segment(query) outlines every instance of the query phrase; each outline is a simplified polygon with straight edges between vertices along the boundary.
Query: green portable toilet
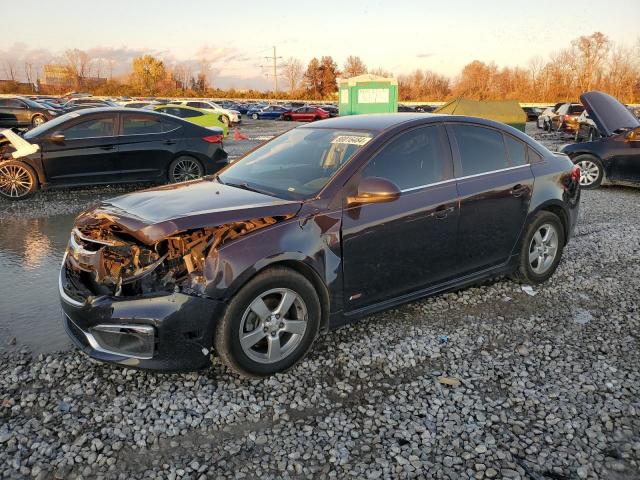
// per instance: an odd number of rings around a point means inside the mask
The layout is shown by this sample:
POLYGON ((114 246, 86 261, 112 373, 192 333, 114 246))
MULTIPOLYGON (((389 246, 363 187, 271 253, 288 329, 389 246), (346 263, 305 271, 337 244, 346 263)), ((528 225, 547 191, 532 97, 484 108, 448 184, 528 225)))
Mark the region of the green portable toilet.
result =
POLYGON ((502 101, 478 101, 461 98, 458 98, 436 109, 433 113, 441 113, 457 115, 473 116, 488 119, 507 124, 524 132, 527 116, 520 106, 518 102, 514 100, 502 101))
POLYGON ((373 113, 388 113, 397 112, 398 90, 398 84, 396 79, 369 74, 365 74, 347 79, 340 79, 339 84, 339 115, 347 115, 373 113))

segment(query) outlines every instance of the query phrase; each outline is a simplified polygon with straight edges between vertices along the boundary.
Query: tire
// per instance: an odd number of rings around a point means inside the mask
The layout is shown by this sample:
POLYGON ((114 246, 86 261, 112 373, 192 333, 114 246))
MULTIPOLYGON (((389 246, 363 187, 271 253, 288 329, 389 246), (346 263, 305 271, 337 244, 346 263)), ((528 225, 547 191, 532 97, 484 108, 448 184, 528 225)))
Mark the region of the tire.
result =
POLYGON ((573 163, 579 167, 581 171, 580 178, 580 186, 584 189, 594 189, 600 186, 604 177, 604 170, 601 161, 597 158, 588 154, 583 154, 573 158, 573 163))
POLYGON ((34 194, 38 188, 37 176, 32 167, 25 163, 16 160, 0 161, 0 196, 12 200, 23 200, 28 198, 34 194))
POLYGON ((235 372, 243 376, 254 377, 263 377, 285 371, 295 365, 307 353, 318 333, 321 319, 321 308, 319 298, 312 284, 301 274, 291 269, 283 267, 274 267, 263 271, 247 282, 231 300, 222 319, 217 323, 214 341, 215 349, 221 361, 235 372), (286 293, 289 307, 281 318, 276 316, 286 293), (278 345, 279 357, 275 352, 273 345, 278 345), (245 337, 245 346, 241 341, 241 335, 245 337), (286 332, 287 327, 297 333, 286 332), (255 311, 264 312, 259 316, 255 311), (275 358, 268 358, 272 353, 275 358), (275 344, 272 339, 278 338, 275 344))
POLYGON ((220 121, 228 128, 231 123, 229 117, 225 115, 221 115, 220 117, 220 121))
POLYGON ((317 117, 314 117, 313 121, 317 121, 321 119, 319 116, 315 116, 317 117))
POLYGON ((179 156, 170 163, 168 171, 168 179, 169 183, 177 183, 196 179, 202 177, 204 174, 204 169, 201 163, 195 158, 188 156, 179 156))
POLYGON ((251 115, 251 118, 254 120, 258 120, 259 117, 257 113, 255 113, 251 115))
POLYGON ((537 214, 527 228, 522 245, 521 250, 518 270, 514 275, 515 279, 519 281, 534 284, 543 283, 553 275, 561 259, 565 241, 564 226, 556 214, 546 211, 542 211, 537 214))
POLYGON ((35 115, 34 115, 31 121, 31 123, 32 127, 36 127, 40 125, 41 125, 47 121, 45 117, 42 115, 37 114, 35 115))
POLYGON ((288 121, 292 121, 292 117, 290 116, 283 116, 283 120, 288 121))

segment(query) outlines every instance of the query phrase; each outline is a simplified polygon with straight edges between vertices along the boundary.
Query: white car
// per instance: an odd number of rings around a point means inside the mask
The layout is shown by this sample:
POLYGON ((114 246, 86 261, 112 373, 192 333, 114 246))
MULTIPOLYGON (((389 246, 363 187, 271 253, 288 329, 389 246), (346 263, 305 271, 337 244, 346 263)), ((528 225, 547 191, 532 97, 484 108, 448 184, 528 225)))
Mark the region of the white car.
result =
POLYGON ((227 125, 239 123, 241 122, 241 115, 239 111, 226 109, 222 107, 214 102, 206 100, 185 100, 181 101, 176 101, 171 103, 200 109, 209 111, 212 113, 219 113, 223 114, 223 120, 227 125))
POLYGON ((541 112, 537 118, 537 126, 539 129, 550 130, 551 128, 551 119, 556 116, 555 107, 549 107, 541 112))

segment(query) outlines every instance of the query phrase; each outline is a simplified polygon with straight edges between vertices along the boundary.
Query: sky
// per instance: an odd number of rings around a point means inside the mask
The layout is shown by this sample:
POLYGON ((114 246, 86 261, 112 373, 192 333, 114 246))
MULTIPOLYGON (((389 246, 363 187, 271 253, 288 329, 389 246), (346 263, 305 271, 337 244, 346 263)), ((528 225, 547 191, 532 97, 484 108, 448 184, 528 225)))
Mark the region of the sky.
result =
MULTIPOLYGON (((545 59, 555 51, 569 46, 572 39, 599 31, 615 42, 630 45, 640 41, 640 0, 617 0, 614 7, 606 0, 581 0, 575 3, 552 0, 394 0, 341 1, 229 0, 223 2, 208 0, 110 0, 106 2, 86 0, 0 0, 4 6, 0 58, 44 58, 59 56, 68 48, 88 50, 94 55, 114 59, 114 74, 123 74, 134 56, 146 53, 158 55, 170 65, 188 61, 196 65, 199 57, 212 61, 211 82, 219 88, 268 88, 272 83, 268 59, 276 45, 277 56, 299 58, 305 65, 314 56, 331 55, 340 67, 349 55, 358 55, 369 68, 381 67, 396 74, 409 73, 417 68, 429 69, 448 76, 455 76, 464 65, 474 60, 494 61, 500 66, 525 66, 534 55, 545 59)), ((0 67, 0 78, 6 76, 0 67)))

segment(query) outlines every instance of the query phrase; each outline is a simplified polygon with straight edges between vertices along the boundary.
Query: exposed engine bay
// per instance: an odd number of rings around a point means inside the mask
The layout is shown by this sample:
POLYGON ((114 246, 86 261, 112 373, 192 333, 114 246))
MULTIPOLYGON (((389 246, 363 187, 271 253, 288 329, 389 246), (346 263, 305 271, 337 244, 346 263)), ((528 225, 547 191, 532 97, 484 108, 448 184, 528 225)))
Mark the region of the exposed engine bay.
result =
POLYGON ((287 218, 272 216, 199 229, 169 236, 151 245, 146 245, 135 238, 107 216, 83 217, 72 231, 67 254, 66 266, 78 281, 95 295, 132 296, 150 293, 179 291, 195 295, 202 295, 206 284, 205 271, 207 258, 215 255, 216 249, 225 243, 254 231, 274 224, 287 218))

